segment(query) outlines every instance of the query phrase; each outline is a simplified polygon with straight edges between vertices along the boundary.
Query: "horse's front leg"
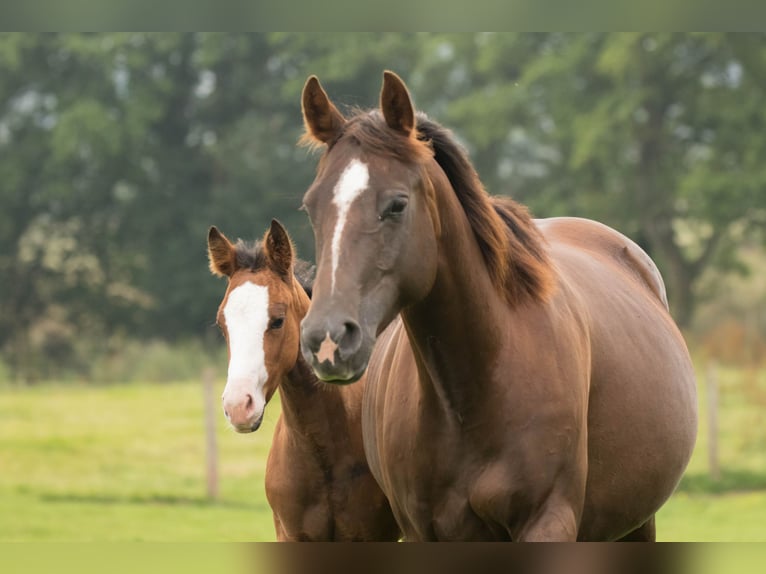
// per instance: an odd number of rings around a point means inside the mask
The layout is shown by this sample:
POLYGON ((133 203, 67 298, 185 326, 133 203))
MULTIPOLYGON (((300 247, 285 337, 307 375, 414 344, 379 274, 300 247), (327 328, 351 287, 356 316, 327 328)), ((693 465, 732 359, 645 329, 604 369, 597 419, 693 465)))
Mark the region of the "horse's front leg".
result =
POLYGON ((656 535, 655 516, 652 516, 649 520, 639 527, 618 539, 618 542, 656 542, 656 535))
POLYGON ((287 542, 291 541, 282 525, 281 521, 275 512, 273 516, 275 526, 276 538, 278 542, 287 542))
POLYGON ((533 518, 523 526, 513 539, 517 541, 536 542, 573 542, 577 540, 580 512, 575 510, 576 505, 560 496, 551 495, 538 512, 534 513, 533 518))

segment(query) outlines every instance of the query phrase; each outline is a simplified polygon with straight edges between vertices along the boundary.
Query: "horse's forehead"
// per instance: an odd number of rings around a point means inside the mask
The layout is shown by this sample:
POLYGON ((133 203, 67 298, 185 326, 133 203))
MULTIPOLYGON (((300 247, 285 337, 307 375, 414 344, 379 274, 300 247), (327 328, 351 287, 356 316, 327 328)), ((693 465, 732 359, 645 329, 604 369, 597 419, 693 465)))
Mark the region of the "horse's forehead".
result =
POLYGON ((269 300, 269 286, 260 282, 253 281, 251 276, 250 280, 244 280, 232 286, 223 305, 223 311, 228 324, 233 317, 240 315, 251 315, 255 314, 260 315, 263 311, 267 309, 269 300))
POLYGON ((230 280, 227 292, 221 304, 221 311, 223 312, 229 304, 231 298, 237 293, 236 298, 241 301, 245 296, 246 293, 266 293, 271 301, 278 296, 279 281, 269 269, 262 269, 258 271, 246 270, 241 270, 235 273, 230 280), (252 287, 260 287, 260 290, 253 290, 252 287), (240 288, 247 287, 243 290, 240 288))
POLYGON ((323 186, 331 191, 330 195, 333 199, 338 198, 335 203, 339 203, 341 199, 351 196, 357 197, 352 191, 362 188, 362 192, 367 189, 374 188, 386 188, 388 183, 399 182, 409 182, 412 177, 411 171, 401 162, 385 154, 376 154, 357 145, 344 145, 338 144, 330 152, 320 178, 323 186))
POLYGON ((354 157, 349 160, 339 176, 336 183, 333 188, 333 202, 341 209, 347 208, 356 198, 368 189, 370 181, 370 170, 367 162, 358 157, 354 157))
POLYGON ((249 269, 239 269, 231 277, 229 281, 226 296, 228 299, 235 290, 244 284, 249 283, 257 285, 266 286, 267 284, 263 273, 254 271, 249 269))

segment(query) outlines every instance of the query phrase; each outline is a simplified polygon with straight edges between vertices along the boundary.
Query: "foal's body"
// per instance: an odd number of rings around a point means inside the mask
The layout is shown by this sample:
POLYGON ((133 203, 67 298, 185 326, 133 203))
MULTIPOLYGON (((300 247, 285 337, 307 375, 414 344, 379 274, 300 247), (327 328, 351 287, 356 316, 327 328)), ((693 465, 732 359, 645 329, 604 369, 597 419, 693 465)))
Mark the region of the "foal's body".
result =
POLYGON ((277 538, 281 541, 397 541, 399 530, 386 499, 370 472, 364 453, 360 419, 363 385, 343 388, 326 385, 318 380, 299 352, 299 325, 309 308, 310 300, 305 287, 295 278, 293 249, 287 233, 275 220, 263 242, 250 247, 241 242, 234 246, 215 228, 211 228, 208 240, 211 271, 229 278, 227 291, 220 307, 217 320, 226 337, 229 350, 229 373, 223 398, 225 413, 237 432, 252 432, 260 426, 266 404, 277 388, 280 393, 282 412, 277 422, 265 474, 266 496, 273 511, 277 538))
POLYGON ((621 234, 594 221, 567 218, 533 221, 519 204, 487 195, 467 157, 444 128, 415 113, 403 82, 386 72, 379 111, 360 113, 346 121, 313 77, 304 87, 303 108, 308 137, 327 146, 315 181, 303 199, 316 233, 318 270, 312 307, 302 325, 302 351, 320 377, 330 382, 352 382, 369 368, 362 419, 368 461, 408 540, 577 540, 654 539, 654 515, 676 486, 691 455, 696 435, 695 379, 688 351, 668 312, 664 286, 655 265, 637 245, 621 234), (319 355, 319 342, 330 338, 337 348, 332 363, 319 355))
POLYGON ((350 387, 331 388, 319 381, 301 357, 279 387, 282 413, 276 425, 272 445, 267 462, 265 482, 267 499, 273 510, 277 539, 282 541, 397 541, 400 535, 388 502, 370 472, 363 449, 360 414, 363 388, 350 387))

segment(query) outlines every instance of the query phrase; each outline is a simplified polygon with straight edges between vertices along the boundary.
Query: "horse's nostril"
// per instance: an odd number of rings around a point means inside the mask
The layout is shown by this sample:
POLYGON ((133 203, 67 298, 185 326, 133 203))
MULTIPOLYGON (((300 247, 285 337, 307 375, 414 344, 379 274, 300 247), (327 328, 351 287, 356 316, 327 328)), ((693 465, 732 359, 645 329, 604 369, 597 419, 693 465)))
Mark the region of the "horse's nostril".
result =
POLYGON ((304 322, 302 334, 302 349, 308 360, 321 362, 328 361, 334 365, 336 348, 339 353, 340 358, 345 361, 360 349, 363 338, 361 328, 357 322, 347 317, 340 320, 329 320, 321 319, 316 325, 304 322))
POLYGON ((252 395, 248 394, 247 393, 245 408, 249 411, 253 406, 253 399, 252 395))
POLYGON ((325 330, 313 329, 304 329, 302 333, 302 342, 308 350, 314 353, 318 351, 326 334, 325 330))
POLYGON ((350 354, 356 352, 360 347, 362 339, 361 327, 354 321, 349 320, 343 323, 344 329, 344 333, 340 340, 339 346, 342 352, 350 354))

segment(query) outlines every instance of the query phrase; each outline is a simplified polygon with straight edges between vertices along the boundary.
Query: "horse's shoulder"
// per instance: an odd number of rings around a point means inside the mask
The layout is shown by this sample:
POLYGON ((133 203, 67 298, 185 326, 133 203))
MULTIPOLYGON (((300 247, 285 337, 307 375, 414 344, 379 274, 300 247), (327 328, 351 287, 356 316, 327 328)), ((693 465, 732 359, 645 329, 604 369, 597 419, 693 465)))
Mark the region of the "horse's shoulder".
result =
POLYGON ((630 274, 651 291, 667 309, 668 305, 664 282, 656 265, 645 251, 631 239, 607 225, 589 219, 568 217, 534 220, 553 250, 560 248, 586 254, 596 265, 607 264, 611 267, 616 267, 630 274))

